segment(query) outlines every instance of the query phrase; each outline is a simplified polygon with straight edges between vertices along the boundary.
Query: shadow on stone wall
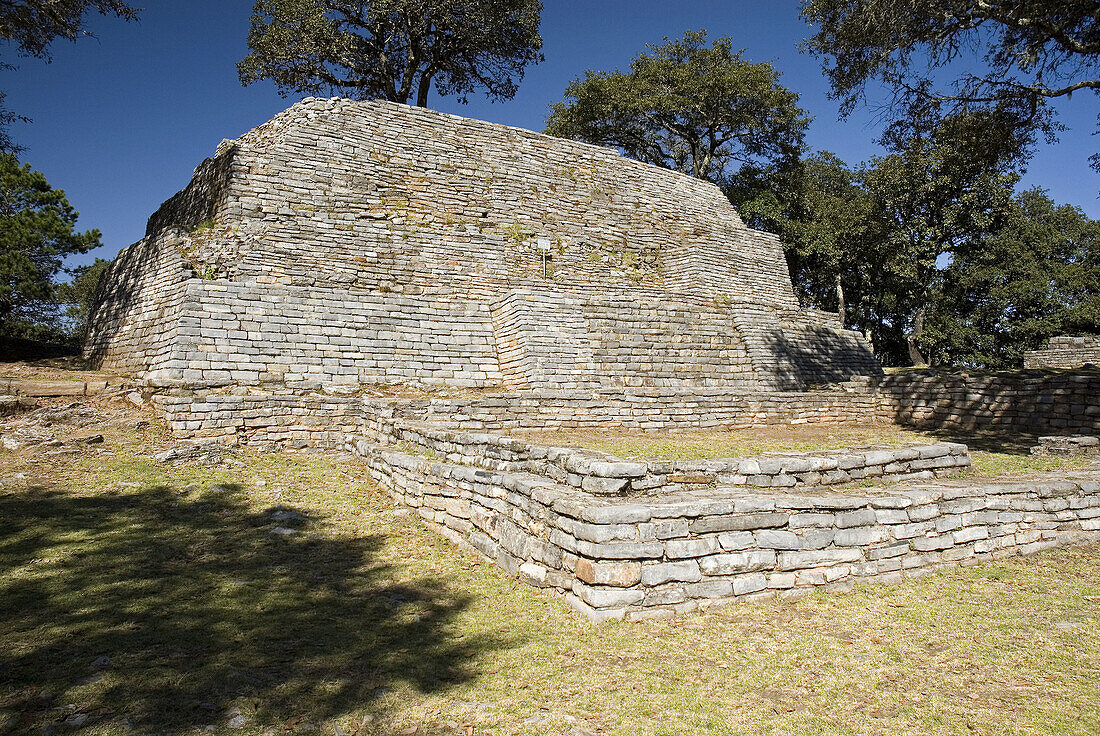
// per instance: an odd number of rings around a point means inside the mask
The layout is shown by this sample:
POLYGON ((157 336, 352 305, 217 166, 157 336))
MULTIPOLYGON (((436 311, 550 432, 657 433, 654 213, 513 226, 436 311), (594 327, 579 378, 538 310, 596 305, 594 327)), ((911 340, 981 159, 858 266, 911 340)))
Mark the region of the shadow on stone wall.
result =
POLYGON ((767 336, 766 346, 776 362, 780 390, 803 390, 810 385, 844 382, 857 375, 882 376, 882 370, 878 362, 865 344, 848 333, 839 330, 809 325, 803 327, 772 330, 767 336))
POLYGON ((301 528, 288 539, 274 534, 271 513, 251 513, 232 485, 222 493, 190 497, 170 488, 155 487, 132 493, 86 497, 36 488, 0 496, 0 642, 0 705, 15 716, 15 732, 32 723, 60 723, 83 713, 83 726, 112 723, 141 732, 170 733, 213 725, 220 731, 238 708, 250 728, 283 732, 288 723, 319 724, 348 713, 386 715, 385 694, 400 684, 431 693, 469 681, 482 654, 507 645, 494 636, 454 636, 453 622, 471 598, 436 579, 403 580, 402 573, 376 560, 383 536, 333 538, 308 535, 310 521, 303 513, 278 523, 301 528))
POLYGON ((1093 434, 1100 432, 1100 369, 1083 369, 1070 371, 1028 370, 979 375, 931 370, 911 371, 883 377, 877 383, 882 419, 923 429, 973 432, 1013 432, 1025 435, 1082 433, 1093 434))
POLYGON ((90 369, 99 370, 124 317, 132 309, 141 278, 141 270, 152 266, 148 250, 155 247, 153 239, 146 239, 131 246, 119 254, 110 266, 102 271, 90 308, 82 350, 83 358, 90 369))

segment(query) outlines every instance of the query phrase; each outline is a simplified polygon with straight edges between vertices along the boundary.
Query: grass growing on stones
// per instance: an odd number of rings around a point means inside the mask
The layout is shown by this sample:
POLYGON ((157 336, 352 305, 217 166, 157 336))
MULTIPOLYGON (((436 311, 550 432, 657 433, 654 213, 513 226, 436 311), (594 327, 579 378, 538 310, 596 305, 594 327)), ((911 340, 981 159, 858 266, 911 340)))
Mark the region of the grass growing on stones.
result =
POLYGON ((769 426, 738 430, 655 432, 607 429, 589 430, 528 431, 515 434, 534 443, 588 448, 625 458, 653 458, 683 460, 749 456, 767 453, 796 453, 875 445, 897 447, 913 443, 933 443, 945 440, 966 443, 971 449, 974 476, 991 477, 1037 472, 1081 469, 1096 464, 1096 458, 1078 457, 1033 457, 1028 451, 1037 441, 1036 437, 993 433, 923 432, 883 423, 874 424, 769 426))
POLYGON ((100 445, 0 453, 0 733, 153 734, 607 734, 616 736, 702 734, 1092 734, 1100 730, 1100 547, 1078 548, 931 575, 893 586, 861 586, 850 594, 731 606, 670 621, 590 626, 556 597, 514 581, 394 508, 357 463, 339 455, 243 453, 239 464, 213 468, 160 466, 146 456, 170 443, 160 425, 127 409, 103 407, 104 419, 92 428, 54 428, 61 442, 94 430, 105 437, 100 445))

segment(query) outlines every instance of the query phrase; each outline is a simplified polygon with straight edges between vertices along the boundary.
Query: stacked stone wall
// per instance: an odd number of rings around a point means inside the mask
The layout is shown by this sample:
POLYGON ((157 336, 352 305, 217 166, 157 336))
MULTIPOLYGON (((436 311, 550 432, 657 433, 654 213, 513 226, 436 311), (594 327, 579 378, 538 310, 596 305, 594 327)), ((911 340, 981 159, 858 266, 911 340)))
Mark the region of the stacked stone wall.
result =
MULTIPOLYGON (((111 365, 159 383, 197 387, 278 383, 296 389, 407 382, 485 387, 505 382, 516 387, 709 386, 803 389, 808 384, 879 370, 865 343, 797 307, 777 238, 746 228, 721 191, 712 184, 626 159, 614 151, 484 122, 394 104, 311 99, 298 104, 235 141, 223 141, 214 157, 199 165, 189 186, 163 204, 148 222, 148 243, 173 242, 185 266, 169 280, 117 282, 113 271, 91 321, 102 322, 88 349, 91 357, 146 350, 149 356, 111 365), (134 299, 155 303, 163 295, 179 318, 151 339, 177 339, 166 349, 135 344, 124 334, 111 346, 120 323, 111 312, 130 312, 134 299), (518 291, 541 294, 532 306, 508 297, 518 291)), ((143 261, 124 255, 123 270, 143 261)))
POLYGON ((626 159, 611 150, 498 125, 390 103, 310 99, 237 141, 231 197, 239 207, 239 229, 261 239, 265 247, 243 251, 242 272, 256 278, 303 284, 336 283, 419 293, 440 288, 476 291, 495 281, 544 280, 540 237, 551 242, 549 273, 557 283, 667 286, 658 253, 691 251, 690 264, 713 257, 721 271, 668 264, 668 281, 697 291, 786 308, 797 307, 778 240, 747 229, 722 193, 712 184, 626 159))
POLYGON ((741 429, 767 425, 893 423, 925 429, 955 431, 991 430, 1028 434, 1046 432, 1098 434, 1100 423, 1100 371, 1030 372, 973 376, 927 373, 910 373, 884 377, 877 386, 851 385, 842 390, 801 392, 769 391, 732 391, 722 388, 630 388, 575 391, 559 390, 533 390, 465 396, 446 395, 428 399, 367 399, 356 397, 304 397, 294 394, 215 395, 165 397, 165 410, 174 432, 187 439, 242 432, 264 442, 277 438, 310 439, 312 430, 294 429, 280 423, 281 416, 292 416, 290 407, 308 404, 319 413, 312 425, 339 424, 351 405, 363 412, 431 422, 450 429, 495 432, 541 429, 587 429, 610 428, 645 430, 712 429, 741 429))
POLYGON ((184 301, 184 282, 189 272, 180 251, 182 239, 177 231, 165 231, 122 250, 101 277, 84 346, 84 355, 96 368, 126 374, 148 374, 166 369, 178 345, 178 317, 184 301))
POLYGON ((675 293, 654 294, 652 290, 618 290, 602 294, 522 289, 509 292, 493 306, 502 364, 508 385, 538 388, 570 389, 627 386, 724 386, 728 388, 766 386, 770 375, 758 372, 733 323, 730 308, 706 299, 691 300, 675 293))
POLYGON ((317 395, 275 394, 260 396, 214 394, 203 397, 163 394, 153 397, 154 404, 165 417, 169 429, 176 438, 186 441, 209 441, 258 447, 338 447, 349 433, 361 432, 366 424, 365 417, 373 412, 368 409, 370 403, 361 398, 317 395))
POLYGON ((744 486, 762 488, 839 485, 857 480, 880 478, 885 480, 926 479, 943 476, 971 466, 967 446, 956 443, 941 443, 893 448, 883 446, 791 454, 773 453, 758 456, 687 461, 624 458, 581 448, 545 446, 495 434, 463 432, 401 419, 369 419, 365 422, 365 436, 380 444, 413 447, 447 461, 497 471, 536 473, 596 495, 631 495, 664 496, 702 485, 744 486))
POLYGON ((1073 372, 1034 371, 1011 372, 983 375, 947 374, 932 372, 908 372, 880 378, 875 389, 880 419, 904 425, 930 429, 1011 431, 1033 434, 1050 432, 1095 434, 1100 431, 1100 371, 1085 370, 1073 372))
POLYGON ((894 581, 945 566, 1034 552, 1064 543, 1100 540, 1100 485, 1093 476, 1063 481, 1022 481, 973 485, 958 480, 915 489, 880 490, 872 496, 739 493, 724 488, 656 499, 604 499, 530 474, 492 471, 381 449, 364 440, 349 438, 348 449, 362 457, 374 478, 405 504, 458 540, 467 541, 509 573, 531 584, 561 591, 573 605, 594 619, 668 616, 732 600, 801 595, 813 589, 842 590, 861 580, 894 581))
POLYGON ((625 389, 589 392, 533 391, 469 397, 441 397, 429 399, 392 399, 257 392, 252 394, 163 395, 156 397, 174 435, 185 440, 228 438, 248 443, 310 442, 331 446, 341 427, 364 427, 368 417, 392 417, 429 422, 453 430, 504 432, 531 429, 574 429, 615 428, 649 430, 705 429, 738 429, 764 425, 841 424, 873 421, 877 407, 874 397, 867 393, 825 392, 731 392, 720 389, 671 390, 663 389, 625 389))
POLYGON ((488 308, 480 303, 341 290, 189 280, 179 328, 184 359, 179 378, 188 385, 252 385, 270 383, 305 390, 326 387, 351 390, 370 383, 417 383, 459 386, 500 386, 501 380, 488 308))
POLYGON ((147 222, 146 237, 153 237, 170 227, 190 231, 201 224, 210 223, 224 212, 231 194, 230 188, 237 151, 234 146, 223 144, 213 158, 206 159, 195 169, 191 182, 181 191, 163 203, 147 222))
POLYGON ((1086 366, 1100 366, 1100 335, 1087 335, 1083 336, 1062 336, 1049 338, 1046 348, 1025 353, 1024 360, 1025 368, 1040 368, 1071 369, 1086 366))

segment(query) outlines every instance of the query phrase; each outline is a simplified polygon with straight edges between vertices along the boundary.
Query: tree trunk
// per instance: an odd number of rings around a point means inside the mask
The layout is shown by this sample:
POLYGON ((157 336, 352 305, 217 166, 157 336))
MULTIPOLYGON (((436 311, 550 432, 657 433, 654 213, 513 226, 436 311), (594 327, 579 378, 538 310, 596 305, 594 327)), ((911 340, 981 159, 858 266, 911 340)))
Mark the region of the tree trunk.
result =
POLYGON ((840 324, 843 329, 846 325, 846 309, 845 296, 840 276, 838 273, 835 280, 835 285, 838 302, 838 315, 840 324))
POLYGON ((420 77, 418 85, 416 106, 421 107, 427 107, 428 101, 428 97, 432 81, 432 77, 426 73, 423 73, 420 77))
POLYGON ((922 305, 918 309, 914 318, 914 323, 913 330, 906 336, 910 361, 911 365, 926 365, 927 361, 918 348, 917 343, 922 336, 926 311, 926 306, 922 305))

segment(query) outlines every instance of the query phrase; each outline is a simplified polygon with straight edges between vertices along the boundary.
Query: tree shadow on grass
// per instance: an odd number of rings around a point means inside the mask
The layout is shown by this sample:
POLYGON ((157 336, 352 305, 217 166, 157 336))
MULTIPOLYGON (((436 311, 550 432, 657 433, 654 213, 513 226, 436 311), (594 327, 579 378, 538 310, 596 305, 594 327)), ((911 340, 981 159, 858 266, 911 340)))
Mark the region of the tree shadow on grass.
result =
POLYGON ((250 729, 315 724, 352 713, 385 716, 384 693, 404 683, 422 692, 438 691, 468 681, 481 654, 509 644, 493 637, 459 637, 452 624, 470 599, 436 580, 400 581, 401 572, 375 560, 384 537, 334 538, 310 533, 310 519, 288 508, 256 514, 247 510, 238 490, 230 485, 225 492, 197 497, 162 486, 119 495, 83 496, 39 488, 0 495, 0 712, 17 731, 61 723, 61 730, 115 721, 141 732, 171 733, 212 724, 220 729, 238 713, 250 729))
POLYGON ((1039 434, 1022 432, 1017 430, 973 430, 942 428, 925 430, 930 434, 947 441, 965 443, 969 449, 1002 454, 1026 456, 1030 455, 1030 449, 1038 443, 1039 434))

